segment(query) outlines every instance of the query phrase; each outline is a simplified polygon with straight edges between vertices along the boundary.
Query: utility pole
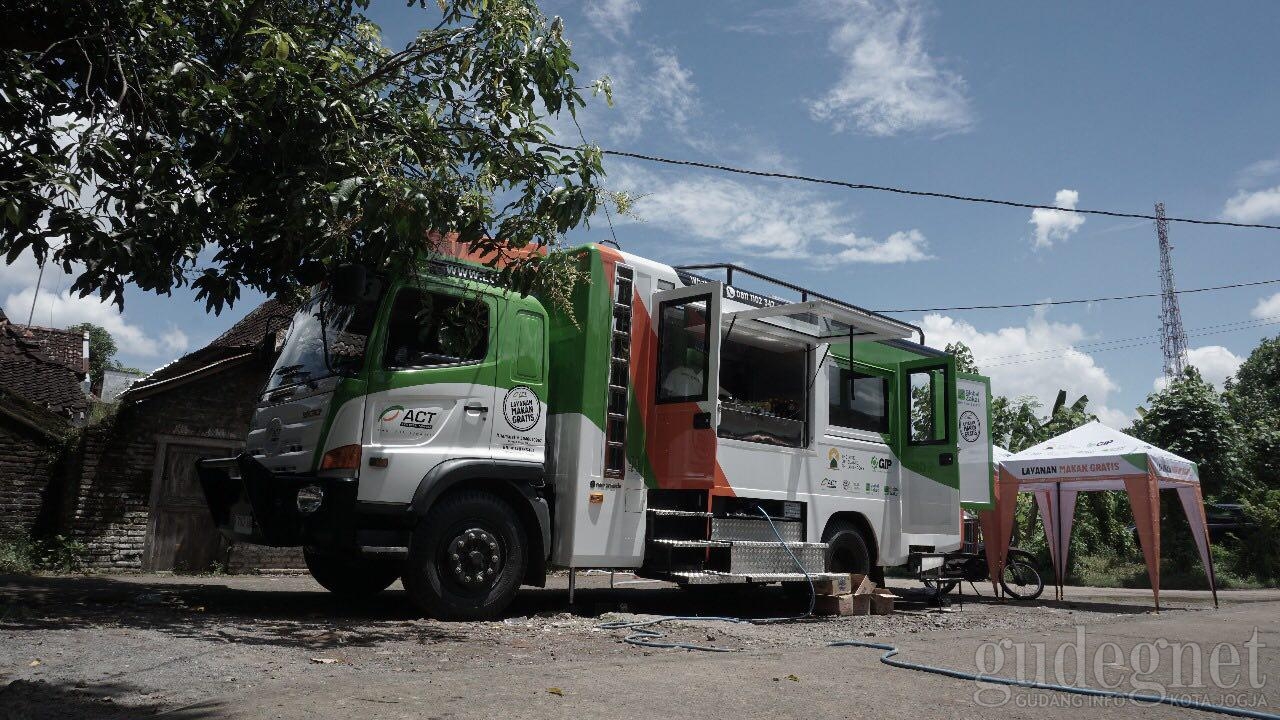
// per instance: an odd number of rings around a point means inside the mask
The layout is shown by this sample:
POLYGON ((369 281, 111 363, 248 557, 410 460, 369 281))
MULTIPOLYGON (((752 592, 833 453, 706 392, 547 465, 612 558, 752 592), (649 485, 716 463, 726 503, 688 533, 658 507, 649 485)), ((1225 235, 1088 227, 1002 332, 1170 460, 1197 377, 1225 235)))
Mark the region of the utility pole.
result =
POLYGON ((42 283, 43 273, 45 262, 40 262, 37 282, 34 288, 32 305, 30 310, 28 320, 26 324, 28 328, 31 327, 40 289, 42 283))
POLYGON ((1174 284, 1171 256, 1171 247, 1168 237, 1164 203, 1158 201, 1155 205, 1156 225, 1160 256, 1160 275, 1162 298, 1161 327, 1161 344, 1163 355, 1163 370, 1165 378, 1172 380, 1181 377, 1187 364, 1187 341, 1174 284))

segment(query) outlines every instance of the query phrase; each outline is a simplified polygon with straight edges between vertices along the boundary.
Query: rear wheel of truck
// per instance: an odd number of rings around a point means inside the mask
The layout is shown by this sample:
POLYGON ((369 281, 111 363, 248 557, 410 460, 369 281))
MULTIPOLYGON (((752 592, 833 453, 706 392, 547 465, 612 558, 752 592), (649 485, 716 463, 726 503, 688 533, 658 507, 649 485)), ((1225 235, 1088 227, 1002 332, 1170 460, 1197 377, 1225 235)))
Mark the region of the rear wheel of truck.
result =
POLYGON ((400 562, 352 555, 324 553, 311 548, 304 548, 304 559, 311 576, 323 587, 336 595, 349 599, 358 599, 371 597, 384 590, 400 577, 401 567, 400 562))
POLYGON ((527 553, 524 533, 518 517, 508 503, 492 494, 481 492, 464 492, 444 498, 432 507, 414 532, 403 577, 405 588, 419 608, 432 617, 444 620, 482 620, 496 618, 513 600, 526 570, 527 553))
POLYGON ((822 540, 828 544, 826 555, 826 568, 827 572, 869 574, 873 571, 871 554, 866 540, 857 526, 853 522, 837 519, 828 524, 822 540))
MULTIPOLYGON (((851 522, 837 519, 829 523, 823 535, 823 542, 828 544, 825 561, 825 572, 868 574, 878 585, 883 582, 874 580, 875 576, 883 572, 873 566, 868 545, 857 525, 851 522)), ((812 592, 809 581, 782 582, 784 591, 789 598, 800 600, 807 600, 812 592)))

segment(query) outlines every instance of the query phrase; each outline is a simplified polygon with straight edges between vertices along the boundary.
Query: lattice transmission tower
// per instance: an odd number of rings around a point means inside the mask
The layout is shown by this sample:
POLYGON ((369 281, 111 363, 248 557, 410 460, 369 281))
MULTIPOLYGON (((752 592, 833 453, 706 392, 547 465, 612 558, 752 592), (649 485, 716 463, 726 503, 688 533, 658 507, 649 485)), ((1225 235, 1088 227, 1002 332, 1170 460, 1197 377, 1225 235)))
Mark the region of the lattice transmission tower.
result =
POLYGON ((1155 205, 1156 225, 1159 244, 1160 260, 1160 275, 1162 298, 1161 327, 1161 345, 1164 358, 1163 369, 1165 377, 1171 380, 1181 377, 1187 364, 1187 340, 1181 317, 1174 281, 1171 260, 1171 246, 1168 236, 1164 204, 1158 201, 1155 205))

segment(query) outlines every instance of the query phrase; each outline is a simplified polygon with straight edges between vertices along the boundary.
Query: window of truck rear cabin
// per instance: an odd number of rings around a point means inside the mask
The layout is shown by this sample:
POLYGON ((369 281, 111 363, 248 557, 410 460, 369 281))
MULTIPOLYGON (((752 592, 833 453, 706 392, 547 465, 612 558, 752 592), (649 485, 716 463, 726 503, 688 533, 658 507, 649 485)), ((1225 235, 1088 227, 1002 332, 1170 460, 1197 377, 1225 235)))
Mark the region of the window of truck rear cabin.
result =
POLYGON ((767 335, 745 332, 740 325, 736 328, 726 326, 720 350, 719 392, 720 408, 718 435, 723 438, 787 447, 804 447, 807 441, 809 346, 767 335))

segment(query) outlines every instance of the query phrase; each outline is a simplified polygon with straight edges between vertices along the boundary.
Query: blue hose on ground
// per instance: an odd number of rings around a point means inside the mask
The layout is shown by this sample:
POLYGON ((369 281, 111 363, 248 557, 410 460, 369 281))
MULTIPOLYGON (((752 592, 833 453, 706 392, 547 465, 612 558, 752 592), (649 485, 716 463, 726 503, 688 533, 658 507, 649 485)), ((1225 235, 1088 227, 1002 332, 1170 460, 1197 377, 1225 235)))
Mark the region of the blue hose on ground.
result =
MULTIPOLYGON (((828 643, 828 647, 860 647, 885 650, 879 661, 889 666, 934 674, 957 679, 1060 692, 1095 697, 1126 699, 1136 702, 1167 705, 1188 709, 1256 720, 1280 720, 1280 715, 1256 710, 1224 706, 1182 698, 1120 692, 1031 681, 999 676, 991 676, 893 659, 900 651, 890 644, 853 640, 839 640, 828 643)), ((776 536, 808 581, 810 592, 809 610, 802 616, 754 620, 717 616, 667 616, 645 621, 603 623, 597 627, 606 630, 633 630, 623 638, 624 642, 643 647, 714 652, 736 652, 736 648, 657 640, 664 634, 647 628, 663 623, 675 621, 705 621, 741 624, 762 624, 803 620, 812 616, 816 600, 816 590, 811 576, 788 546, 766 511, 761 506, 757 506, 776 536)))
POLYGON ((841 640, 828 643, 829 647, 862 647, 886 651, 879 659, 884 664, 894 667, 919 671, 964 680, 973 680, 979 682, 1053 691, 1095 697, 1125 699, 1140 703, 1159 704, 1256 720, 1280 720, 1280 715, 1251 709, 1230 707, 1183 698, 1120 692, 1023 680, 1015 678, 970 673, 946 668, 893 659, 899 652, 898 648, 889 644, 854 640, 841 640))
POLYGON ((804 620, 812 617, 816 601, 816 590, 811 576, 785 541, 767 513, 760 505, 756 508, 768 523, 772 531, 806 579, 808 583, 810 592, 808 609, 803 615, 791 617, 760 619, 746 619, 718 616, 666 616, 650 620, 630 622, 623 621, 604 623, 597 626, 601 630, 629 630, 634 631, 623 638, 624 642, 643 647, 662 649, 679 649, 714 652, 734 652, 736 648, 677 642, 660 641, 664 634, 648 628, 663 623, 675 621, 698 621, 721 622, 740 624, 771 624, 804 620))

